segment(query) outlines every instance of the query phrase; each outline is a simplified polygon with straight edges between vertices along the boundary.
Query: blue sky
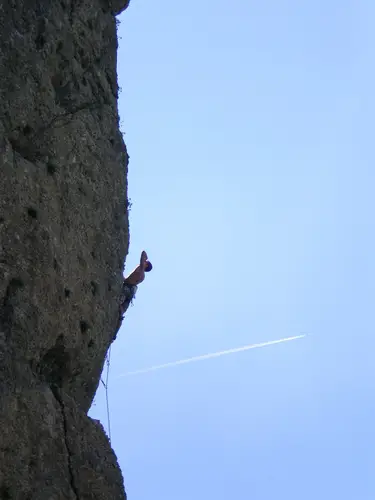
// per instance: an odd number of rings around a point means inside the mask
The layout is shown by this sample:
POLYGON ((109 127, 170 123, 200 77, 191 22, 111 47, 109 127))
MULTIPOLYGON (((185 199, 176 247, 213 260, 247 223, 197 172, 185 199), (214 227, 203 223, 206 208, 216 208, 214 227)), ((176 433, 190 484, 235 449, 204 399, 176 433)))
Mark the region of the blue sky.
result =
MULTIPOLYGON (((132 201, 130 249, 126 269, 134 267, 143 248, 147 250, 155 268, 141 287, 112 348, 110 391, 112 443, 124 474, 129 500, 228 500, 301 500, 369 500, 375 498, 375 467, 374 324, 373 303, 375 283, 374 164, 373 136, 375 111, 374 86, 375 4, 370 0, 338 0, 306 2, 291 0, 187 2, 135 0, 121 17, 118 63, 121 124, 130 156, 128 193, 132 201), (301 334, 310 334, 301 340, 130 377, 116 378, 123 373, 192 356, 301 334)), ((90 414, 106 424, 105 395, 101 387, 90 414)))

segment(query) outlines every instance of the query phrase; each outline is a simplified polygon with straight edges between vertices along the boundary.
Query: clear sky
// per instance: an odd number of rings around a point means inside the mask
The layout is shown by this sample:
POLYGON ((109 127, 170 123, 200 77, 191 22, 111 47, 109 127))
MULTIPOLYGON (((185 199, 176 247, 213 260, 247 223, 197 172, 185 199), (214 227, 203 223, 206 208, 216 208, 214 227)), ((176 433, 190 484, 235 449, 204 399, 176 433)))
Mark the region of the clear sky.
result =
MULTIPOLYGON (((124 474, 129 500, 333 500, 373 500, 375 496, 374 294, 375 290, 374 160, 375 72, 374 0, 249 0, 184 2, 173 0, 133 0, 121 18, 118 64, 122 127, 130 156, 129 181, 131 240, 126 270, 135 266, 144 247, 155 268, 141 287, 112 348, 110 391, 112 443, 124 474), (301 334, 310 334, 304 339, 130 377, 116 378, 123 373, 193 356, 301 334)), ((90 414, 107 425, 104 392, 101 388, 90 414)))

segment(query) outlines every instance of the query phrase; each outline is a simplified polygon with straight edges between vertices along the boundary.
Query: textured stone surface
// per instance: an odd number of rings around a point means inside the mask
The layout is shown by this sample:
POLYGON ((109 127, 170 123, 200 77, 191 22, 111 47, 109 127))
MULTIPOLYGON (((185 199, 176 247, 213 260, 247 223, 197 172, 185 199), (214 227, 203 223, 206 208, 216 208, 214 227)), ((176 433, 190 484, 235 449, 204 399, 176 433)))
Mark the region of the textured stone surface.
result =
POLYGON ((101 426, 86 416, 96 390, 108 347, 114 337, 118 316, 118 296, 121 289, 123 264, 128 248, 127 184, 127 154, 118 126, 116 60, 117 45, 115 15, 128 6, 126 0, 0 0, 0 410, 0 499, 118 499, 126 497, 116 459, 101 426))

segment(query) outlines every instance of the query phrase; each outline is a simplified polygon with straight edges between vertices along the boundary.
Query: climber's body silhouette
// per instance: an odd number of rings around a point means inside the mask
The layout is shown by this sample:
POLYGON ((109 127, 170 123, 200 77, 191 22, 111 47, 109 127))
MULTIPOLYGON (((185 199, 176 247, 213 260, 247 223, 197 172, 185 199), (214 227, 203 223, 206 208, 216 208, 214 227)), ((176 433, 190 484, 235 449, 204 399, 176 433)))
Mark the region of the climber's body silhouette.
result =
POLYGON ((138 285, 144 281, 146 272, 150 272, 152 269, 152 265, 148 258, 146 251, 142 251, 140 259, 140 263, 124 280, 120 297, 119 312, 119 320, 117 330, 121 325, 125 311, 134 297, 138 285))
POLYGON ((148 258, 146 251, 142 251, 140 259, 140 263, 128 277, 124 279, 124 284, 134 286, 140 285, 139 284, 144 281, 145 275, 146 272, 150 272, 152 269, 152 265, 148 258))

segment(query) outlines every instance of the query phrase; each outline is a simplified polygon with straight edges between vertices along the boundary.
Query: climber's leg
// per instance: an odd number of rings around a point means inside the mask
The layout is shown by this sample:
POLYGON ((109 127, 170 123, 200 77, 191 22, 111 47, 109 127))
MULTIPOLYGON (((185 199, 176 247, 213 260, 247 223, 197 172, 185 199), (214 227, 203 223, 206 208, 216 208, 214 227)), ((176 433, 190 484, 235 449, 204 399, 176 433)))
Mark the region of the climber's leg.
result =
POLYGON ((122 323, 124 316, 125 313, 130 304, 134 298, 137 290, 137 286, 133 285, 129 285, 124 282, 122 288, 120 296, 119 305, 119 316, 117 330, 119 329, 122 323))

